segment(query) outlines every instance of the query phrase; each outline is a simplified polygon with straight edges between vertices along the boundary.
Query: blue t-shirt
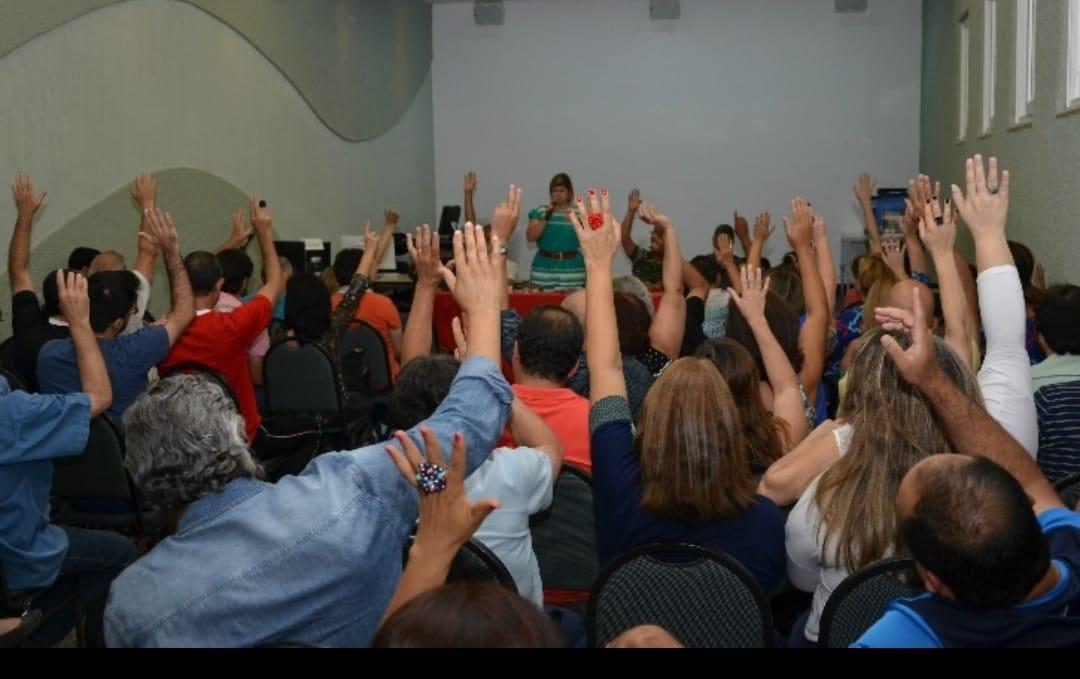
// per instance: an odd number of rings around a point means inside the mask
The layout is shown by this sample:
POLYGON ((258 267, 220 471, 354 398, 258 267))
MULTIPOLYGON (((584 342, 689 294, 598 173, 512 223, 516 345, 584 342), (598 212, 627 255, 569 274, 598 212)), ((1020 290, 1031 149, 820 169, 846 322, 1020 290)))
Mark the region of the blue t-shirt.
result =
POLYGON ((28 394, 21 391, 9 392, 7 382, 0 376, 0 558, 9 588, 15 590, 44 588, 52 585, 59 573, 68 545, 66 534, 58 527, 49 524, 50 509, 49 502, 53 473, 52 459, 83 453, 88 439, 90 416, 90 398, 87 394, 53 395, 28 394))
POLYGON ((593 406, 591 421, 592 474, 597 545, 601 564, 633 548, 655 542, 687 542, 723 552, 742 563, 768 593, 781 582, 785 572, 785 520, 778 507, 768 498, 755 494, 753 503, 733 518, 691 525, 680 521, 659 519, 641 507, 643 491, 639 461, 634 449, 632 427, 625 399, 608 398, 593 406))
MULTIPOLYGON (((111 407, 107 411, 109 418, 118 428, 122 428, 122 418, 125 411, 148 388, 147 372, 168 355, 170 347, 167 331, 163 326, 151 326, 130 334, 121 335, 112 340, 98 338, 98 342, 103 355, 111 385, 113 398, 111 407)), ((69 338, 47 342, 38 355, 37 374, 40 392, 58 394, 82 392, 82 388, 73 342, 69 338)))
POLYGON ((859 648, 921 648, 980 647, 984 648, 1043 647, 1080 648, 1080 514, 1064 508, 1055 508, 1044 512, 1037 517, 1050 546, 1051 564, 1059 573, 1058 583, 1049 591, 1038 598, 1005 610, 990 610, 975 608, 930 593, 911 599, 900 599, 890 604, 882 618, 851 646, 859 648))

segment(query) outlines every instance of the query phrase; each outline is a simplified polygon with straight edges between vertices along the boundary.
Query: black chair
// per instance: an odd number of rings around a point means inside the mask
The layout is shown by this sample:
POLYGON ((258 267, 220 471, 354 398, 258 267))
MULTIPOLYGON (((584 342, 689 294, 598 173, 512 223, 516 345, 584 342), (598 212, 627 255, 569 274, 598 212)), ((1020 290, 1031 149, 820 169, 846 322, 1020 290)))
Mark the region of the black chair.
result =
POLYGON ((331 357, 319 344, 293 338, 283 338, 272 344, 265 357, 263 366, 267 429, 275 435, 286 437, 311 434, 317 437, 316 453, 338 447, 334 443, 341 443, 349 435, 345 424, 343 392, 331 357))
POLYGON ((0 376, 4 377, 12 391, 28 391, 25 380, 18 373, 11 369, 4 367, 0 367, 0 376))
POLYGON ((859 639, 883 615, 888 604, 900 598, 917 596, 925 592, 915 573, 914 562, 911 558, 894 557, 871 564, 850 575, 834 590, 823 609, 819 625, 818 646, 825 648, 846 648, 859 639))
MULTIPOLYGON (((453 559, 447 578, 447 582, 492 582, 505 586, 516 593, 517 588, 512 576, 506 567, 492 551, 477 540, 473 539, 463 545, 453 559)), ((407 565, 410 550, 416 537, 410 534, 403 549, 403 565, 407 565)))
POLYGON ((140 502, 132 481, 124 466, 125 452, 121 436, 106 416, 100 416, 91 421, 87 447, 82 455, 54 460, 52 522, 89 528, 142 531, 142 516, 140 502))
POLYGON ((580 591, 586 598, 601 568, 597 552, 591 479, 586 473, 565 463, 554 485, 553 498, 550 508, 533 516, 530 521, 532 545, 539 565, 541 580, 545 589, 580 591))
POLYGON ((720 552, 689 544, 659 543, 639 547, 622 554, 604 567, 593 588, 588 607, 587 626, 590 647, 603 647, 627 630, 645 624, 658 625, 668 631, 689 648, 767 648, 775 645, 772 617, 767 597, 751 574, 733 558, 720 552))
POLYGON ((0 342, 0 367, 6 368, 13 371, 16 369, 14 358, 14 337, 12 336, 0 342))
MULTIPOLYGON (((366 370, 366 384, 347 385, 350 390, 366 392, 372 398, 388 400, 393 385, 386 344, 379 332, 369 323, 353 319, 339 341, 339 351, 342 363, 342 369, 345 374, 352 361, 349 355, 362 354, 366 370)), ((351 379, 347 373, 345 378, 348 383, 351 379)))
POLYGON ((1054 488, 1058 493, 1065 505, 1070 509, 1076 509, 1080 500, 1080 472, 1075 472, 1059 479, 1054 484, 1054 488))

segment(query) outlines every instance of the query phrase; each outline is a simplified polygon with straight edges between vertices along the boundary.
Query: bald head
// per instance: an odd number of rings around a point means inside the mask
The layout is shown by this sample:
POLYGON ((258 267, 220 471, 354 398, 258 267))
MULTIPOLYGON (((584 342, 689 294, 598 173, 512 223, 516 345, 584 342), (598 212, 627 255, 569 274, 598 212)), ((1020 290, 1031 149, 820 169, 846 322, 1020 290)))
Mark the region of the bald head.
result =
POLYGON ((917 292, 922 306, 928 327, 933 328, 935 323, 933 293, 929 287, 923 283, 910 279, 905 279, 896 283, 891 289, 888 296, 886 306, 913 311, 913 292, 917 292))
POLYGON ((121 271, 126 269, 126 263, 122 255, 115 251, 104 251, 95 256, 89 266, 89 271, 90 275, 100 272, 109 271, 121 271))
POLYGON ((576 316, 584 327, 585 322, 586 300, 586 294, 584 290, 577 290, 566 296, 562 301, 561 306, 576 316))

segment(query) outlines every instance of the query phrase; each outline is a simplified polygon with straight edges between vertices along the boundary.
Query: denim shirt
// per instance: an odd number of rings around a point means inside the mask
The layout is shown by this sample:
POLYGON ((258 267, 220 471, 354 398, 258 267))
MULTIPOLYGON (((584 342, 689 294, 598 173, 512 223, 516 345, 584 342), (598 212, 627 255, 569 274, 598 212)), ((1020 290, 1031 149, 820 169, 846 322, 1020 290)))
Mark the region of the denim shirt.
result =
MULTIPOLYGON (((403 546, 418 515, 417 491, 406 482, 380 444, 356 450, 319 455, 297 476, 288 476, 273 484, 242 478, 189 504, 175 533, 129 567, 112 584, 105 614, 105 642, 113 647, 225 647, 252 646, 278 641, 297 641, 352 647, 368 646, 402 574, 403 546)), ((449 459, 453 432, 462 431, 467 443, 469 474, 489 456, 508 416, 513 394, 497 366, 485 358, 470 358, 463 364, 446 399, 427 422, 449 459)), ((407 433, 423 448, 417 427, 407 433)))

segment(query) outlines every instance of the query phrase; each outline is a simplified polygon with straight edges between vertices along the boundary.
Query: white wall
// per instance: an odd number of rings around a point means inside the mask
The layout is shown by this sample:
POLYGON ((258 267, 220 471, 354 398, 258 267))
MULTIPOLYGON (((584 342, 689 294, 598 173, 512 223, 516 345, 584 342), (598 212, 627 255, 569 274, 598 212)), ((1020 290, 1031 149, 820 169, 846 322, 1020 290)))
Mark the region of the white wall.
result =
MULTIPOLYGON (((732 220, 732 212, 789 214, 791 198, 798 192, 829 218, 835 249, 842 233, 862 232, 851 189, 859 169, 869 169, 880 179, 879 186, 904 186, 917 167, 919 145, 921 0, 871 0, 867 15, 836 15, 831 0, 682 0, 682 18, 673 22, 650 21, 647 0, 535 0, 506 2, 505 26, 476 27, 471 4, 435 4, 433 22, 433 107, 437 205, 461 203, 461 175, 471 167, 479 173, 478 210, 485 215, 510 181, 523 185, 528 207, 546 202, 548 181, 555 172, 568 171, 578 189, 603 184, 615 191, 622 214, 626 192, 634 185, 675 219, 686 254, 706 253, 714 225, 732 220)), ((519 227, 511 251, 525 272, 533 255, 519 227)), ((788 249, 779 230, 765 252, 775 261, 788 249)), ((641 242, 646 234, 639 224, 635 233, 641 242)))

